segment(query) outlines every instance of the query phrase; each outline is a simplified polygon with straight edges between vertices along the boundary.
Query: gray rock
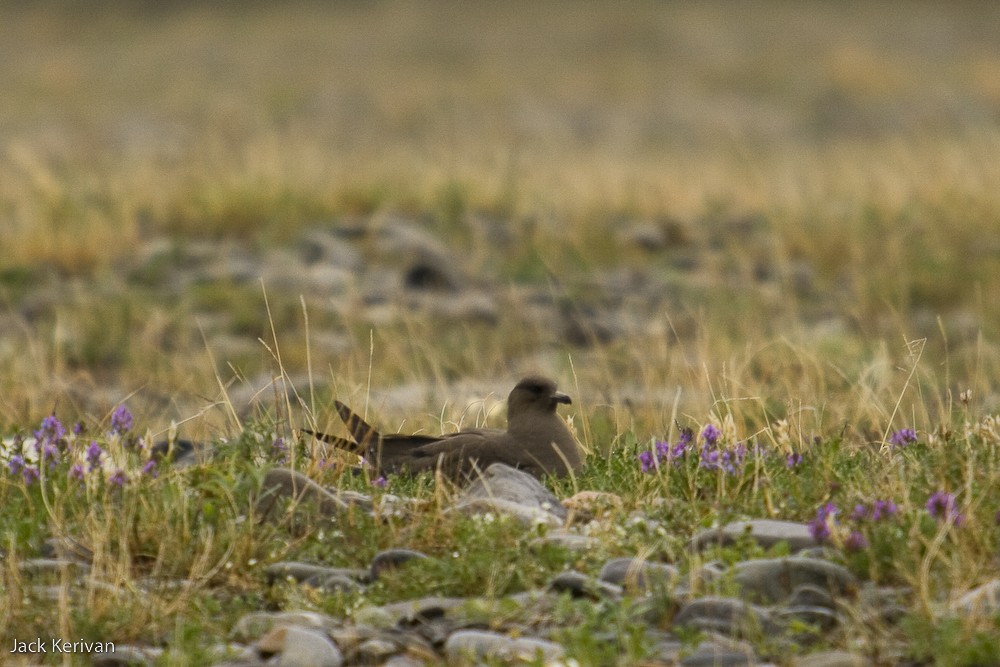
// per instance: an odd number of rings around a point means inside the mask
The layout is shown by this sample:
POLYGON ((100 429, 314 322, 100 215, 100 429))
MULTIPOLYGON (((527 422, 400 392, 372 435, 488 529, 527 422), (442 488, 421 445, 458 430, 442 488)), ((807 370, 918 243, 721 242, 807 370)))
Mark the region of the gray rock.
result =
POLYGON ((541 659, 546 662, 563 658, 565 651, 562 646, 553 642, 535 638, 521 637, 514 639, 498 633, 476 630, 461 630, 452 634, 444 644, 444 656, 451 662, 462 664, 471 661, 476 662, 484 660, 501 660, 521 663, 541 659))
MULTIPOLYGON (((532 517, 533 523, 535 515, 554 517, 560 525, 569 513, 559 501, 538 479, 527 473, 503 464, 496 463, 491 465, 476 479, 463 490, 456 504, 456 508, 467 506, 472 508, 483 507, 494 507, 500 513, 511 513, 519 517, 526 515, 532 517), (512 509, 511 504, 525 509, 519 511, 512 509)), ((551 523, 547 517, 544 522, 551 523)))
POLYGON ((549 589, 557 593, 569 592, 573 598, 586 598, 594 600, 603 599, 618 599, 622 597, 623 591, 621 587, 612 583, 595 579, 577 571, 568 571, 561 573, 552 579, 549 585, 549 589))
POLYGON ((396 643, 385 638, 378 637, 367 640, 358 645, 352 655, 352 661, 359 662, 363 664, 379 664, 389 657, 399 652, 400 648, 396 643))
POLYGON ((300 562, 279 562, 269 566, 264 570, 269 584, 289 580, 327 590, 353 591, 360 588, 360 584, 369 580, 369 574, 367 570, 344 568, 336 568, 300 562))
POLYGON ((465 488, 462 494, 463 498, 485 497, 505 499, 525 505, 534 506, 557 515, 561 519, 565 518, 568 512, 558 499, 535 477, 525 472, 500 463, 496 463, 489 466, 481 475, 465 488))
POLYGON ((466 603, 466 598, 455 598, 432 596, 413 600, 403 601, 380 606, 363 607, 355 611, 354 616, 355 621, 360 624, 368 624, 378 628, 395 626, 401 623, 411 624, 415 622, 426 622, 445 617, 450 611, 466 603))
POLYGON ((678 569, 672 565, 647 561, 636 558, 617 558, 609 561, 603 566, 599 575, 600 580, 621 586, 633 594, 639 593, 649 590, 667 590, 678 581, 680 574, 678 569))
POLYGON ((325 489, 304 475, 296 471, 284 468, 276 468, 269 471, 265 476, 257 502, 256 509, 259 516, 268 518, 283 500, 291 499, 300 503, 312 505, 321 515, 333 517, 347 511, 353 506, 358 506, 368 511, 372 509, 373 503, 370 498, 361 494, 346 492, 335 494, 325 489))
POLYGON ((733 565, 734 580, 741 588, 744 594, 752 599, 765 603, 774 603, 788 598, 797 587, 808 584, 830 592, 835 597, 853 595, 857 590, 857 583, 855 578, 845 567, 823 560, 811 558, 791 557, 787 558, 749 560, 733 565))
POLYGON ((700 551, 714 545, 725 546, 731 545, 743 537, 749 538, 766 550, 782 542, 787 542, 792 552, 818 545, 805 523, 764 519, 755 520, 734 522, 719 528, 701 531, 690 541, 690 549, 700 551))
POLYGON ((363 259, 360 252, 352 244, 330 229, 311 228, 303 232, 298 241, 296 248, 300 259, 307 267, 319 264, 332 266, 339 269, 345 269, 351 272, 357 272, 363 268, 363 259))
POLYGON ((709 640, 700 643, 693 653, 680 660, 681 667, 752 667, 757 664, 757 659, 752 648, 713 640, 709 640))
POLYGON ((335 620, 330 617, 313 612, 305 611, 288 611, 286 612, 254 612, 243 616, 237 621, 232 630, 232 637, 238 641, 246 642, 255 640, 274 628, 288 626, 325 630, 335 625, 335 620))
POLYGON ((954 608, 961 613, 988 616, 994 615, 1000 612, 1000 579, 994 579, 970 591, 956 601, 954 608))
POLYGON ((772 611, 772 617, 776 620, 782 622, 793 620, 813 626, 824 632, 831 630, 839 625, 842 619, 836 612, 828 607, 803 605, 793 605, 772 611))
POLYGON ((511 517, 526 526, 544 525, 554 528, 562 527, 563 523, 561 519, 549 512, 534 507, 530 507, 511 501, 500 499, 480 498, 461 501, 445 512, 448 513, 455 512, 469 516, 486 515, 491 514, 511 517))
POLYGON ((278 656, 269 662, 281 667, 341 667, 344 663, 344 657, 334 642, 324 633, 311 628, 296 626, 285 626, 275 628, 269 632, 256 643, 257 650, 263 656, 278 656))
POLYGON ((163 649, 152 647, 115 644, 114 651, 102 652, 95 652, 89 655, 89 663, 95 667, 143 667, 147 665, 153 665, 163 654, 163 649))
POLYGON ((533 539, 529 545, 531 549, 537 551, 547 546, 552 546, 561 548, 576 552, 586 552, 599 546, 600 542, 595 538, 590 536, 573 533, 561 530, 554 530, 541 537, 533 539))
POLYGON ((791 663, 791 667, 869 667, 872 663, 870 659, 847 652, 843 651, 824 651, 803 656, 799 656, 792 659, 791 663))
POLYGON ((790 606, 800 605, 801 606, 818 606, 832 609, 836 608, 836 603, 833 597, 827 589, 810 584, 805 584, 795 588, 785 603, 790 606))
POLYGON ((398 568, 408 562, 415 560, 427 559, 428 556, 418 551, 407 549, 391 549, 378 552, 373 559, 370 568, 370 578, 374 581, 384 572, 389 570, 398 568))
POLYGON ((727 636, 737 636, 774 631, 776 627, 769 617, 766 609, 752 605, 736 598, 709 596, 693 600, 685 604, 674 618, 674 625, 680 627, 689 627, 704 631, 718 632, 727 636))

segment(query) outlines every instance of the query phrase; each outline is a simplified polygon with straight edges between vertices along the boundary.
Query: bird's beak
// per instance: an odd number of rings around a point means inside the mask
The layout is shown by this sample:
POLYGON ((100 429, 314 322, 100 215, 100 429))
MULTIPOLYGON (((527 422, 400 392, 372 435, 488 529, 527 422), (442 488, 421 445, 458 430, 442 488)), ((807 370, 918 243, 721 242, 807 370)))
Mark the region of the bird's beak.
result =
POLYGON ((559 403, 572 404, 572 400, 570 396, 562 392, 557 391, 552 394, 550 398, 555 403, 559 403))

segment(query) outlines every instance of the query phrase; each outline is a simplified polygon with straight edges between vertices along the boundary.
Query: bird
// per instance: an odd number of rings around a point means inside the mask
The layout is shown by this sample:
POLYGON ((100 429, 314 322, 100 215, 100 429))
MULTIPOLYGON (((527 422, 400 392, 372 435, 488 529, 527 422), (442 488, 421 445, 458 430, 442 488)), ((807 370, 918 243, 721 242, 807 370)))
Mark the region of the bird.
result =
POLYGON ((541 478, 546 475, 565 476, 582 467, 582 456, 577 442, 557 413, 557 405, 573 403, 568 395, 558 390, 555 381, 541 376, 531 375, 520 380, 507 397, 507 429, 475 429, 437 436, 417 434, 382 434, 339 400, 334 403, 354 441, 306 429, 301 431, 334 446, 360 455, 367 460, 375 475, 402 473, 416 474, 440 469, 443 474, 453 479, 470 478, 479 470, 483 471, 492 463, 502 463, 541 478))

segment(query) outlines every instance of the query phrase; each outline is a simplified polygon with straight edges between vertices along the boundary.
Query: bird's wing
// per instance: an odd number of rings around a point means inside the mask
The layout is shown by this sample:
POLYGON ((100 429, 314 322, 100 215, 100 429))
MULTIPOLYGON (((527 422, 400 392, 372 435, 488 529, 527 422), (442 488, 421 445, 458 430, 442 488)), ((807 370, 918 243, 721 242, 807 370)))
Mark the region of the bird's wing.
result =
POLYGON ((357 454, 361 454, 362 450, 356 442, 335 436, 306 429, 300 429, 301 432, 311 435, 317 439, 332 445, 337 448, 357 454))

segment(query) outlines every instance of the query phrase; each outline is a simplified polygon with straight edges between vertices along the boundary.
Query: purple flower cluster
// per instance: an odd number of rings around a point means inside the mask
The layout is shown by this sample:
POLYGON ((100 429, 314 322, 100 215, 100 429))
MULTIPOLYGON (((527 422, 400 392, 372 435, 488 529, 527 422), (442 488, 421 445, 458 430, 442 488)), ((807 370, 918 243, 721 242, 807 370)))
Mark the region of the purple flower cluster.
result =
MULTIPOLYGON (((868 522, 875 523, 886 520, 897 515, 898 507, 892 500, 877 500, 869 505, 864 503, 857 503, 848 516, 849 521, 854 525, 850 527, 847 537, 843 539, 843 547, 849 551, 860 551, 868 547, 868 540, 860 529, 861 525, 868 522)), ((833 535, 835 527, 839 524, 837 517, 840 512, 839 508, 833 503, 826 503, 817 510, 816 517, 809 522, 809 529, 814 539, 819 543, 827 542, 833 535)))
POLYGON ((890 443, 894 449, 896 448, 905 447, 919 440, 914 429, 910 428, 905 428, 893 432, 889 440, 890 443))
MULTIPOLYGON (((90 473, 101 474, 109 457, 97 440, 85 440, 79 437, 85 430, 81 423, 75 424, 70 435, 55 415, 49 415, 43 419, 39 428, 33 432, 34 438, 33 450, 37 455, 37 464, 29 464, 31 452, 25 452, 25 442, 23 437, 15 436, 12 443, 11 454, 6 461, 9 474, 22 476, 26 485, 30 485, 41 478, 41 466, 53 470, 62 467, 68 479, 83 483, 90 473)), ((115 409, 111 417, 111 435, 124 436, 123 444, 132 448, 139 440, 130 433, 133 426, 133 418, 127 407, 123 403, 115 409)), ((107 480, 111 485, 121 487, 129 481, 127 473, 119 467, 107 480)), ((155 461, 149 459, 141 470, 144 475, 155 477, 157 473, 155 461)))
POLYGON ((731 475, 740 473, 749 455, 761 455, 762 449, 754 443, 752 450, 746 442, 737 442, 734 446, 724 447, 720 441, 722 434, 721 430, 713 424, 706 425, 700 435, 700 448, 695 443, 694 431, 688 428, 682 429, 678 441, 672 445, 665 441, 657 441, 652 450, 643 451, 638 456, 643 473, 651 472, 668 463, 678 465, 683 462, 689 452, 693 455, 697 454, 699 467, 711 471, 721 470, 731 475))
POLYGON ((959 512, 956 504, 955 495, 942 491, 936 491, 929 498, 925 506, 928 513, 938 521, 950 521, 953 525, 958 526, 964 522, 964 515, 959 512))
POLYGON ((274 460, 283 464, 288 462, 289 458, 289 449, 283 437, 278 437, 272 442, 271 455, 274 460))
POLYGON ((638 457, 640 461, 642 472, 646 473, 654 471, 661 465, 668 462, 679 464, 687 451, 693 439, 693 433, 691 429, 686 428, 681 430, 678 442, 672 445, 665 441, 656 441, 653 450, 647 450, 640 453, 638 457))

